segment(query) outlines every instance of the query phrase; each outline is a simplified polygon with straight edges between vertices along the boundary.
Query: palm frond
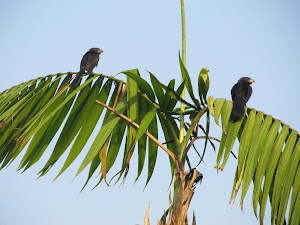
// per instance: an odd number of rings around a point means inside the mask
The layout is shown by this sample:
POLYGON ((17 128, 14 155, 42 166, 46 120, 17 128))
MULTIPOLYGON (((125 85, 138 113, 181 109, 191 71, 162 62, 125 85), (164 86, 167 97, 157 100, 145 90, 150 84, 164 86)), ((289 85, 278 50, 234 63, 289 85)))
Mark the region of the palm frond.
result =
MULTIPOLYGON (((107 173, 115 163, 120 150, 122 138, 126 136, 126 142, 118 180, 122 175, 126 177, 134 150, 136 145, 138 150, 138 179, 144 167, 146 152, 148 148, 148 174, 146 184, 150 181, 156 164, 158 146, 143 133, 148 130, 154 138, 158 138, 158 128, 156 115, 160 118, 168 118, 164 123, 166 137, 176 141, 178 132, 178 128, 172 115, 172 111, 179 100, 175 95, 180 95, 183 88, 184 83, 175 91, 175 81, 170 82, 166 90, 153 74, 150 74, 153 85, 153 89, 145 80, 141 78, 138 69, 123 72, 128 78, 127 84, 114 78, 98 74, 91 75, 79 86, 69 88, 69 83, 74 73, 51 75, 26 82, 0 93, 0 109, 1 113, 0 120, 0 169, 9 165, 22 151, 26 151, 17 169, 25 171, 35 164, 41 157, 49 146, 55 135, 59 136, 49 159, 39 172, 40 177, 45 175, 56 163, 66 151, 70 149, 67 157, 60 171, 55 178, 56 179, 72 164, 85 147, 90 148, 77 172, 76 176, 85 168, 90 165, 88 177, 85 186, 99 166, 101 175, 98 185, 102 179, 106 180, 107 173), (105 113, 100 130, 95 137, 91 136, 95 129, 104 110, 102 106, 98 105, 95 101, 106 104, 120 113, 141 125, 139 130, 135 127, 109 110, 105 113), (87 147, 88 140, 93 138, 92 144, 87 147), (169 135, 170 129, 174 131, 169 135), (160 101, 155 103, 155 98, 160 101), (24 147, 29 143, 28 148, 24 147), (57 134, 60 129, 61 133, 57 134)), ((170 160, 172 174, 174 171, 173 160, 170 160)), ((177 146, 171 144, 174 152, 177 146)))
POLYGON ((238 162, 235 180, 231 197, 231 202, 235 199, 239 190, 242 189, 240 204, 243 205, 243 201, 252 180, 254 185, 252 197, 254 213, 257 215, 257 206, 260 205, 259 219, 262 225, 268 196, 270 196, 271 206, 271 217, 272 224, 283 224, 286 218, 285 217, 288 204, 290 197, 289 219, 288 217, 289 224, 299 224, 299 211, 294 210, 299 208, 299 204, 300 192, 298 175, 300 167, 300 134, 287 125, 269 115, 251 108, 247 108, 247 112, 242 119, 239 120, 231 115, 232 102, 221 99, 213 100, 211 97, 210 101, 213 101, 214 107, 214 117, 217 124, 221 113, 223 132, 218 154, 216 168, 219 170, 223 170, 231 150, 236 139, 239 139, 239 147, 238 162))

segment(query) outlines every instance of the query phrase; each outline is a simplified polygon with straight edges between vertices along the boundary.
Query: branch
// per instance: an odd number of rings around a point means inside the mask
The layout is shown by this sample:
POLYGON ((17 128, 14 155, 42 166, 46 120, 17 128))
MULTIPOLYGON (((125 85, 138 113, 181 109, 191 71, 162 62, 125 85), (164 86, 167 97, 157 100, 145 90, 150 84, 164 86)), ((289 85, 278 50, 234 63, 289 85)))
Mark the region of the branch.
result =
MULTIPOLYGON (((95 100, 95 102, 111 111, 117 115, 118 116, 124 119, 132 125, 138 129, 140 126, 136 123, 124 115, 120 113, 112 108, 97 100, 95 100)), ((174 153, 173 153, 161 143, 152 135, 149 132, 145 131, 145 134, 152 140, 160 147, 172 158, 174 162, 176 161, 176 157, 174 153)))
MULTIPOLYGON (((194 143, 196 141, 199 139, 202 139, 207 137, 205 136, 200 136, 193 138, 189 144, 186 149, 186 155, 187 153, 191 147, 194 143)), ((217 141, 219 142, 221 141, 213 137, 211 137, 209 135, 208 139, 212 139, 217 141)))
MULTIPOLYGON (((186 154, 187 154, 189 150, 196 140, 201 139, 203 139, 207 137, 205 136, 200 136, 193 138, 189 144, 186 149, 186 154)), ((212 137, 209 136, 208 139, 211 139, 219 142, 220 143, 221 141, 219 139, 212 137)), ((231 153, 234 157, 236 160, 237 158, 233 152, 231 150, 231 153)))

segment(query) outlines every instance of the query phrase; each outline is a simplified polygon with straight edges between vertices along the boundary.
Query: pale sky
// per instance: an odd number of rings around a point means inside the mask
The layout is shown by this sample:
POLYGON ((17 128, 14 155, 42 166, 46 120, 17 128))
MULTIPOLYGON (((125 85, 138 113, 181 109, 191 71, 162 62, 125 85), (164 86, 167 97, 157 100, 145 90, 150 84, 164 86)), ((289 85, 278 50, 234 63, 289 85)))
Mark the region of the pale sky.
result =
MULTIPOLYGON (((90 47, 98 47, 104 50, 98 66, 93 72, 114 75, 125 70, 138 68, 143 78, 149 81, 148 71, 152 72, 162 82, 166 84, 172 79, 176 79, 176 86, 181 79, 177 53, 181 47, 180 1, 167 0, 161 1, 116 0, 106 1, 102 0, 34 1, 1 0, 0 5, 0 59, 1 76, 0 91, 38 77, 61 72, 78 72, 81 58, 90 47)), ((230 90, 240 77, 249 76, 256 81, 253 85, 253 94, 247 105, 269 114, 300 132, 299 110, 300 56, 300 2, 295 0, 255 1, 220 0, 204 1, 185 1, 186 10, 187 52, 187 66, 196 92, 198 75, 202 67, 209 67, 210 85, 209 95, 231 99, 230 90)), ((45 177, 36 180, 37 174, 48 159, 55 143, 52 143, 39 162, 24 173, 15 172, 22 155, 8 167, 0 172, 0 225, 56 225, 143 224, 145 212, 150 201, 150 223, 156 225, 156 218, 160 218, 168 206, 168 190, 171 178, 168 157, 160 148, 155 170, 152 179, 144 191, 147 174, 147 164, 139 180, 135 183, 138 156, 134 155, 127 180, 123 186, 108 187, 103 183, 91 191, 99 179, 95 174, 84 191, 80 193, 88 173, 87 168, 73 181, 78 168, 89 148, 85 149, 72 166, 56 181, 52 182, 64 163, 68 153, 64 154, 62 158, 45 177)), ((234 205, 228 205, 237 161, 233 157, 229 159, 224 171, 217 173, 214 167, 217 155, 209 146, 203 162, 197 169, 204 175, 202 184, 197 186, 188 215, 191 222, 193 210, 199 224, 250 224, 259 224, 254 215, 251 203, 251 187, 244 202, 244 210, 240 211, 239 194, 234 205)), ((211 135, 220 138, 221 129, 212 123, 211 135)), ((270 209, 266 209, 265 224, 270 224, 270 209)), ((199 160, 193 154, 190 159, 195 166, 199 160)), ((203 143, 199 141, 196 145, 201 152, 203 143)), ((164 141, 163 133, 160 133, 159 140, 164 141)), ((118 173, 119 164, 112 170, 118 173)), ((237 144, 233 151, 237 154, 237 144)), ((122 157, 119 153, 119 163, 122 157)), ((107 176, 113 177, 113 172, 107 176)))

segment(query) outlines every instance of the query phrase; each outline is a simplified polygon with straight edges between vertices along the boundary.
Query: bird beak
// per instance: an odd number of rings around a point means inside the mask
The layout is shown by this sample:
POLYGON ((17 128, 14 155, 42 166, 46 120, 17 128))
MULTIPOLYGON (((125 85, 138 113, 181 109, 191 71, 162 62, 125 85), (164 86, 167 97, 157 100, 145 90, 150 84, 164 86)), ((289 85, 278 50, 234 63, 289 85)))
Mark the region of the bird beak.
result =
POLYGON ((254 83, 255 81, 253 79, 249 79, 249 83, 254 83))

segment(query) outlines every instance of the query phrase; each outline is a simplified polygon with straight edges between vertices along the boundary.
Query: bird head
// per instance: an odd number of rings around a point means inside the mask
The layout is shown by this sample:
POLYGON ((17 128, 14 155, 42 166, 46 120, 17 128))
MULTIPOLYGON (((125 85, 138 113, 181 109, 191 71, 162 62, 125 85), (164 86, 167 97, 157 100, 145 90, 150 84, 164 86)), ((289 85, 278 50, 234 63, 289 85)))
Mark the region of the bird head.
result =
POLYGON ((255 82, 254 80, 248 77, 243 77, 239 79, 238 82, 238 83, 243 82, 250 83, 251 84, 255 82))
POLYGON ((100 54, 104 51, 98 48, 92 48, 88 51, 90 52, 94 52, 100 54))

